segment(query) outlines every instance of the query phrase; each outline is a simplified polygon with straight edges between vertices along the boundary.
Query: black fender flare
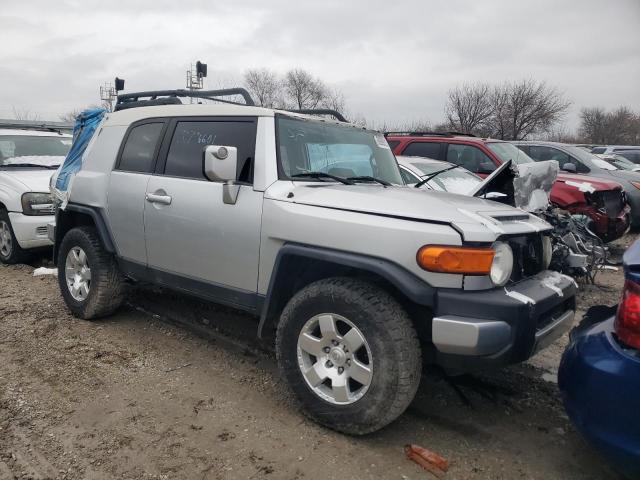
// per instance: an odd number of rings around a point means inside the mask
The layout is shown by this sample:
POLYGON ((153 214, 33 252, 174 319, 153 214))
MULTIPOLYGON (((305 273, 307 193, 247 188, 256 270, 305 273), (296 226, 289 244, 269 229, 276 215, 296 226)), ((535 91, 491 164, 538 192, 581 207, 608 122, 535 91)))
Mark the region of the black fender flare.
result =
POLYGON ((117 254, 116 247, 106 221, 104 211, 100 208, 81 205, 77 204, 69 203, 64 210, 58 210, 56 214, 56 226, 54 250, 54 259, 57 259, 58 247, 67 231, 77 225, 72 219, 67 219, 69 213, 76 213, 90 217, 95 227, 99 237, 106 251, 113 254, 117 254))
POLYGON ((437 289, 403 267, 386 259, 348 252, 320 247, 288 243, 281 247, 275 260, 258 327, 258 337, 263 338, 265 329, 275 318, 278 313, 283 302, 289 299, 282 297, 283 291, 282 286, 288 281, 291 262, 297 259, 306 259, 348 268, 370 273, 380 277, 387 281, 412 302, 429 307, 434 307, 437 289))

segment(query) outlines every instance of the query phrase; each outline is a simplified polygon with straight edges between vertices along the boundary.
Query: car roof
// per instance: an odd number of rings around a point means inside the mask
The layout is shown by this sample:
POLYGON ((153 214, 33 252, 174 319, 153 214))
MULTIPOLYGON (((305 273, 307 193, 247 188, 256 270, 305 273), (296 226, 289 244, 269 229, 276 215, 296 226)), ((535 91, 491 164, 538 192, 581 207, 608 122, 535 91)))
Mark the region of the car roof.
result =
POLYGON ((343 122, 330 118, 272 109, 261 107, 227 104, 177 104, 170 105, 143 106, 123 109, 115 112, 108 113, 105 120, 104 126, 126 126, 136 121, 164 117, 224 116, 229 117, 274 117, 277 113, 291 117, 334 124, 352 126, 362 128, 353 124, 343 122))
POLYGON ((23 136, 35 136, 58 137, 71 137, 72 135, 65 133, 60 133, 53 131, 47 131, 31 129, 0 128, 0 135, 23 136))
POLYGON ((436 141, 445 142, 453 140, 457 142, 464 143, 504 143, 504 141, 499 139, 495 139, 488 137, 479 137, 468 135, 444 134, 433 133, 435 134, 421 133, 417 133, 389 132, 385 134, 386 138, 395 140, 408 139, 415 141, 436 141))

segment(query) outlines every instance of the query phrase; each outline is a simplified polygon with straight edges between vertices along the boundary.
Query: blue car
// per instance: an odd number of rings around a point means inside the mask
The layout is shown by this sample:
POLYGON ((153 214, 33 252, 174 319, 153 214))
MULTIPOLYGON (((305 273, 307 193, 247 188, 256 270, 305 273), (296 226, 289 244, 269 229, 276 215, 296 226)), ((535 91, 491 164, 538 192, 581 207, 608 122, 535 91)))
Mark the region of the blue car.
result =
POLYGON ((567 413, 576 427, 583 435, 620 473, 631 479, 640 479, 640 241, 636 241, 627 251, 624 256, 625 283, 620 305, 616 307, 592 307, 586 314, 581 324, 571 332, 571 340, 561 360, 558 381, 567 413))

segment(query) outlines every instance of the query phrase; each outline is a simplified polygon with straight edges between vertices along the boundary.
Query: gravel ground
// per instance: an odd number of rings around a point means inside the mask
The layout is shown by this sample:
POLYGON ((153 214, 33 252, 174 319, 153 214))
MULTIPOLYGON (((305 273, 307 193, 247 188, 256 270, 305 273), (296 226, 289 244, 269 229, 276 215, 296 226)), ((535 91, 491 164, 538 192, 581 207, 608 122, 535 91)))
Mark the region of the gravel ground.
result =
MULTIPOLYGON (((0 480, 17 478, 104 479, 256 479, 415 479, 434 478, 404 457, 403 446, 411 442, 436 451, 451 461, 448 479, 617 479, 573 429, 562 409, 555 381, 559 358, 566 342, 566 337, 524 364, 481 376, 466 376, 452 380, 430 371, 424 376, 416 401, 398 421, 380 432, 361 438, 346 437, 311 423, 290 404, 284 384, 279 380, 273 356, 254 341, 256 319, 159 289, 138 289, 131 293, 130 304, 108 320, 88 322, 75 319, 66 311, 53 276, 33 277, 33 268, 47 262, 42 260, 32 266, 0 266, 0 480)), ((606 271, 598 275, 596 286, 583 287, 579 297, 581 312, 591 304, 616 304, 622 282, 622 272, 606 271)), ((630 234, 619 243, 620 249, 632 242, 630 234)))

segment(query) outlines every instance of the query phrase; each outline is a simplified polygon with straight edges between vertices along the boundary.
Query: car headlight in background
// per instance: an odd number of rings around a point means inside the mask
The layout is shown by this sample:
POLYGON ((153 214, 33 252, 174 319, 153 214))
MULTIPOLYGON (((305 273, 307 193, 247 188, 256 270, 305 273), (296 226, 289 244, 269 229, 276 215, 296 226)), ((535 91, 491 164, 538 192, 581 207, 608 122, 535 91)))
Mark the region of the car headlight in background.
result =
POLYGON ((552 259, 553 252, 553 248, 551 238, 546 235, 542 235, 542 251, 543 269, 548 269, 552 259))
POLYGON ((40 215, 51 215, 54 213, 53 206, 53 200, 50 193, 43 193, 29 192, 22 195, 21 199, 23 214, 31 216, 40 215))
POLYGON ((502 286, 508 281, 511 275, 513 266, 513 253, 511 248, 508 244, 501 242, 497 242, 493 244, 494 256, 490 271, 490 278, 493 284, 497 286, 502 286))

